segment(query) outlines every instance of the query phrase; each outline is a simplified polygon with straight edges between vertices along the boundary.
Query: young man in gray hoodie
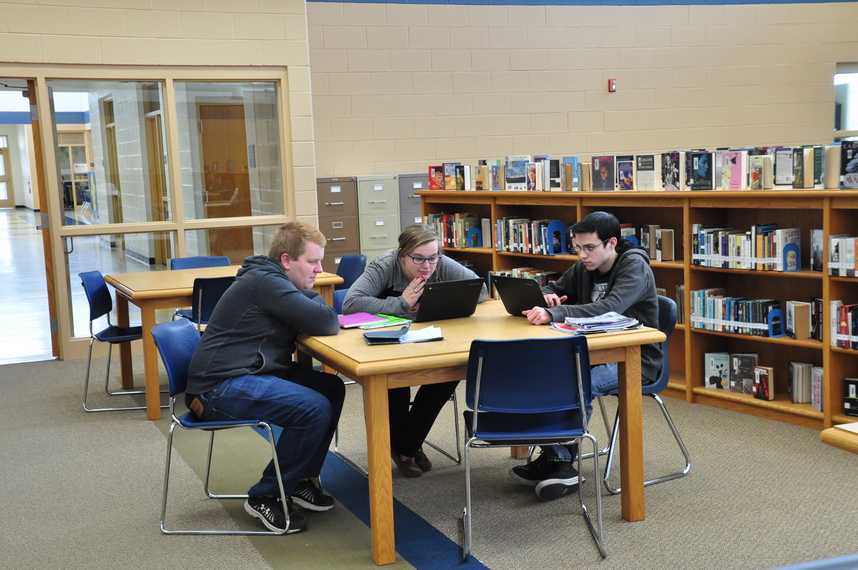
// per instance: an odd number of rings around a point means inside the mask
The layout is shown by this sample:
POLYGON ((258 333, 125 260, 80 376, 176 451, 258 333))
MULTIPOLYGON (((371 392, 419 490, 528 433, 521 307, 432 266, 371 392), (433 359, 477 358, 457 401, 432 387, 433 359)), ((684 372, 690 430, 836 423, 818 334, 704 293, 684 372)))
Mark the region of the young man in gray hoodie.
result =
POLYGON ((311 335, 334 335, 340 331, 337 314, 312 287, 321 269, 326 239, 317 228, 301 222, 287 222, 276 231, 267 256, 251 256, 244 260, 235 280, 218 303, 190 363, 186 399, 187 407, 204 420, 260 419, 283 428, 276 444, 282 481, 288 504, 282 505, 274 464, 270 461, 259 480, 248 492, 244 510, 274 532, 287 529, 285 513, 290 515, 287 534, 306 530, 306 518, 291 511, 293 502, 308 510, 327 511, 335 506, 332 497, 323 493, 311 480, 319 475, 342 409, 345 393, 343 382, 336 376, 303 367, 292 361, 298 331, 311 335))
MULTIPOLYGON (((535 307, 523 313, 533 325, 541 325, 564 321, 565 317, 590 317, 613 311, 638 320, 645 326, 658 328, 658 304, 654 277, 650 268, 648 251, 621 237, 620 225, 616 217, 606 212, 593 212, 574 225, 572 230, 581 258, 557 280, 548 284, 542 291, 548 308, 535 307)), ((535 487, 536 494, 543 500, 552 500, 561 497, 578 486, 579 476, 572 463, 577 456, 577 445, 543 447, 540 456, 533 462, 509 469, 510 477, 522 484, 535 487)), ((650 384, 658 378, 662 365, 662 352, 658 343, 641 346, 642 384, 650 384)), ((616 363, 594 366, 591 371, 593 397, 604 395, 618 387, 616 363)), ((588 418, 592 410, 588 409, 588 418)))

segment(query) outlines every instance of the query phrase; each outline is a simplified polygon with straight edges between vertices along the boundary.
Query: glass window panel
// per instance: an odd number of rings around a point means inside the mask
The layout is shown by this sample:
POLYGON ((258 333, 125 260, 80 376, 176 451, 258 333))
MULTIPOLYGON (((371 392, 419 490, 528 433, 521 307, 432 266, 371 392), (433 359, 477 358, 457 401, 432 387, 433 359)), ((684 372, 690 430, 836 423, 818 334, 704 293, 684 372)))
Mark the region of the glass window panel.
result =
POLYGON ((835 131, 845 130, 849 131, 858 130, 858 73, 837 73, 834 78, 835 92, 835 131))
POLYGON ((280 224, 271 226, 259 226, 240 228, 223 228, 203 230, 191 230, 185 232, 186 240, 187 256, 207 255, 227 255, 232 263, 236 265, 241 264, 244 258, 251 255, 267 255, 269 250, 271 241, 280 224), (246 246, 251 243, 251 247, 246 246))
POLYGON ((60 131, 55 142, 61 183, 60 192, 65 211, 63 225, 82 224, 134 223, 172 220, 171 194, 166 157, 166 139, 162 113, 163 85, 157 82, 109 81, 56 81, 48 81, 52 102, 52 121, 60 131))
POLYGON ((0 200, 8 200, 9 198, 8 194, 7 183, 5 182, 0 182, 0 200))
MULTIPOLYGON (((277 82, 177 82, 175 86, 181 163, 182 195, 185 219, 203 219, 284 214, 284 194, 282 174, 278 86, 277 82)), ((256 245, 246 241, 239 249, 248 250, 256 245)))
POLYGON ((3 135, 0 135, 0 148, 7 148, 8 145, 7 136, 3 135))
MULTIPOLYGON (((105 275, 113 273, 128 273, 150 271, 163 271, 169 268, 169 259, 175 255, 175 232, 153 232, 145 233, 117 235, 111 234, 64 238, 69 279, 69 290, 71 295, 72 317, 72 329, 74 337, 89 337, 89 306, 78 276, 81 272, 97 270, 105 275)), ((129 304, 131 326, 140 325, 140 311, 133 305, 129 304)), ((170 319, 175 309, 161 309, 156 314, 159 321, 170 319)), ((94 327, 97 332, 106 326, 106 318, 102 318, 94 327)), ((118 324, 114 307, 110 319, 112 324, 118 324)))

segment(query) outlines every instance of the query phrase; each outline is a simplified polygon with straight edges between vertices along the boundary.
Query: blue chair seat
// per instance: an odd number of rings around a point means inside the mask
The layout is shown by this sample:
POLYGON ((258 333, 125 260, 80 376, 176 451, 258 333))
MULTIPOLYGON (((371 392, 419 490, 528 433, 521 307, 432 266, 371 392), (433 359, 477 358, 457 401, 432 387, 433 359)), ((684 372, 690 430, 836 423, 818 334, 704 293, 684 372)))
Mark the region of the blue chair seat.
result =
POLYGON ((140 339, 142 338, 142 326, 126 327, 121 327, 113 325, 93 335, 96 340, 113 344, 127 342, 140 339))

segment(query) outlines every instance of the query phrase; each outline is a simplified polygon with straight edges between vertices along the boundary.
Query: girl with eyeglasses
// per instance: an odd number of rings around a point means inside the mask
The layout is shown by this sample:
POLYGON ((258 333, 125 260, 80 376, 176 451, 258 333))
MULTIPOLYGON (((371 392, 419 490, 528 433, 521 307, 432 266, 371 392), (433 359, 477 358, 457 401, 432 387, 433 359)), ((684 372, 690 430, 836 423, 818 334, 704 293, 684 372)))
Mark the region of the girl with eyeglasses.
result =
MULTIPOLYGON (((343 303, 343 314, 362 312, 400 316, 406 316, 416 311, 426 283, 478 278, 475 273, 443 254, 440 238, 431 226, 421 224, 412 224, 404 229, 399 238, 399 247, 374 259, 350 288, 343 303)), ((412 404, 410 387, 389 389, 389 405, 392 457, 400 473, 406 477, 417 477, 432 468, 431 462, 422 450, 422 446, 437 416, 456 388, 459 381, 419 386, 412 404)), ((484 301, 489 293, 484 284, 479 301, 484 301)))

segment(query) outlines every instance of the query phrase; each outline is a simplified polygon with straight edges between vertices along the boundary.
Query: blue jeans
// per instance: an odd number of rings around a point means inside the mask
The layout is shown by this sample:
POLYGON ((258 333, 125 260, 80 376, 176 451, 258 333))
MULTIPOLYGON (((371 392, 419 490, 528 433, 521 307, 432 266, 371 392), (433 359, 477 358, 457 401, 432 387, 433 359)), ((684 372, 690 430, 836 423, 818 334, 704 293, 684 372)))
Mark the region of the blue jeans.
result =
MULTIPOLYGON (((602 396, 618 388, 618 384, 617 363, 608 363, 606 364, 593 366, 591 369, 591 387, 593 397, 602 396)), ((575 460, 577 456, 577 445, 573 444, 566 446, 542 446, 542 453, 549 461, 564 462, 569 462, 575 460)), ((592 405, 586 408, 588 423, 592 414, 592 405)))
MULTIPOLYGON (((281 427, 282 432, 276 443, 276 447, 284 490, 288 496, 301 480, 319 475, 340 416, 345 396, 344 384, 337 376, 308 369, 295 364, 287 379, 271 376, 246 375, 223 381, 214 389, 199 396, 203 409, 202 419, 208 421, 257 419, 281 427)), ((270 460, 260 479, 248 492, 251 497, 280 496, 274 465, 270 460)))

